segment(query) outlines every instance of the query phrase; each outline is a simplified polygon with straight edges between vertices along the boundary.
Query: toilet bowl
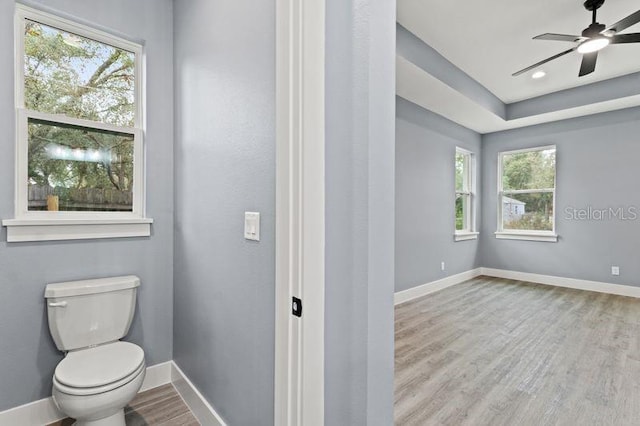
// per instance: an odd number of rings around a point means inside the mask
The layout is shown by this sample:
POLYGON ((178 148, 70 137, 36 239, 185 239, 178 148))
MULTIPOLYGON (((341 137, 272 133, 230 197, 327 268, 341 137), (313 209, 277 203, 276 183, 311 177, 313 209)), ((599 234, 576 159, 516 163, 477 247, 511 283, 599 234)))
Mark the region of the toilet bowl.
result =
POLYGON ((133 343, 118 341, 128 333, 135 307, 136 289, 139 285, 138 277, 118 277, 114 278, 47 285, 45 292, 48 308, 49 328, 58 348, 67 352, 65 358, 57 365, 53 378, 52 397, 58 408, 69 417, 76 419, 75 426, 125 426, 124 408, 140 390, 145 376, 146 367, 143 349, 133 343))
POLYGON ((54 375, 52 396, 59 409, 76 420, 76 426, 124 426, 124 408, 135 396, 142 385, 145 375, 146 367, 142 350, 138 346, 124 342, 116 342, 70 353, 58 366, 54 375))

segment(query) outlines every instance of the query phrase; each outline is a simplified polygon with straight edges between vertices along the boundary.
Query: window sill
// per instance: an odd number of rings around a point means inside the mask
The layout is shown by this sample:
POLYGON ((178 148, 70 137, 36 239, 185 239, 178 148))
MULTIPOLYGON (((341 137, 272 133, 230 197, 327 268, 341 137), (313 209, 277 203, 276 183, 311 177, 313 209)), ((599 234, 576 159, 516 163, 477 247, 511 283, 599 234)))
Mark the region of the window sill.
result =
POLYGON ((495 232, 496 239, 522 240, 532 241, 551 242, 557 242, 558 238, 558 235, 553 233, 538 233, 516 232, 495 232))
POLYGON ((454 235, 454 241, 458 242, 459 241, 477 240, 478 238, 479 232, 456 232, 454 235))
POLYGON ((153 219, 143 218, 103 219, 30 219, 10 219, 2 221, 2 225, 7 227, 7 242, 25 242, 71 240, 135 237, 143 237, 150 236, 153 219))

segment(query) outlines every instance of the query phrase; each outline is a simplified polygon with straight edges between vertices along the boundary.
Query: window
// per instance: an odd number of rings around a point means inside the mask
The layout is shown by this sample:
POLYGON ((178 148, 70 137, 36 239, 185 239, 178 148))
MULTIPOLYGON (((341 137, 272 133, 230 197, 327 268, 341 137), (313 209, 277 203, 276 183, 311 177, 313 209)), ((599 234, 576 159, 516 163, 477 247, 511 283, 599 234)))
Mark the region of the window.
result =
POLYGON ((22 241, 133 236, 149 236, 151 219, 144 219, 144 184, 143 159, 141 46, 105 32, 20 5, 16 5, 16 111, 17 115, 16 219, 2 221, 8 228, 8 241, 22 241))
POLYGON ((475 215, 474 174, 475 172, 474 157, 472 153, 461 148, 456 148, 455 161, 455 241, 460 241, 473 239, 477 239, 478 234, 475 230, 475 215))
POLYGON ((555 191, 556 169, 556 146, 548 146, 523 150, 503 152, 499 154, 498 187, 498 230, 495 236, 499 238, 536 240, 543 241, 558 241, 555 232, 555 191))

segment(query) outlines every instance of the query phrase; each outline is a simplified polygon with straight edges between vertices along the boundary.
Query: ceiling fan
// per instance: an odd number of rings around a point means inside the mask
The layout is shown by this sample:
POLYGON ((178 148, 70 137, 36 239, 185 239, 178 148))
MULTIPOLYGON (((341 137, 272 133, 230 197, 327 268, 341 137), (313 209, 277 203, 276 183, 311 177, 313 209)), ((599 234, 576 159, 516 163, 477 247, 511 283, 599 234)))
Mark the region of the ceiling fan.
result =
POLYGON ((592 23, 583 31, 581 36, 550 33, 541 34, 533 38, 535 40, 544 40, 559 41, 575 43, 574 47, 553 56, 521 70, 513 74, 514 77, 523 74, 544 64, 568 54, 576 50, 583 55, 582 62, 579 73, 579 77, 587 75, 591 73, 595 70, 598 52, 610 44, 640 43, 640 33, 622 34, 618 34, 623 30, 639 22, 640 22, 640 10, 639 10, 616 23, 608 27, 597 22, 597 10, 604 4, 605 0, 588 0, 584 2, 584 7, 588 10, 592 12, 592 23))

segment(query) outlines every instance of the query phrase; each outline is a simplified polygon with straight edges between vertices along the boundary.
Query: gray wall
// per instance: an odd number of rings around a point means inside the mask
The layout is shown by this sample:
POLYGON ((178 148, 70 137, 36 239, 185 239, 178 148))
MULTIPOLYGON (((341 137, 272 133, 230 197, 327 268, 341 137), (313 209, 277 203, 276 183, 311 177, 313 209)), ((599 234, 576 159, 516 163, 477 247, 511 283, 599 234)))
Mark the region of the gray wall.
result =
POLYGON ((174 19, 175 36, 176 166, 174 359, 229 425, 264 425, 273 423, 275 264, 275 1, 259 2, 245 0, 176 0, 174 19), (243 240, 244 211, 261 211, 261 242, 243 240))
MULTIPOLYGON (((127 340, 140 344, 145 350, 147 363, 151 365, 172 359, 172 318, 173 164, 172 27, 172 4, 170 0, 107 1, 42 0, 42 4, 109 28, 146 42, 148 99, 146 139, 147 151, 147 214, 155 220, 150 238, 40 243, 6 243, 6 228, 0 230, 0 300, 4 301, 0 314, 0 352, 3 366, 0 370, 0 411, 15 406, 49 396, 51 392, 51 380, 55 366, 62 357, 50 339, 43 296, 45 283, 135 273, 142 281, 135 320, 127 340)), ((14 211, 14 137, 13 22, 14 2, 3 0, 0 4, 0 127, 3 131, 2 150, 0 157, 0 218, 12 218, 14 211)))
POLYGON ((393 285, 394 263, 394 178, 395 3, 369 0, 328 0, 326 14, 326 220, 325 425, 389 425, 393 423, 393 285))
MULTIPOLYGON (((476 174, 478 193, 481 188, 479 180, 481 164, 480 135, 397 96, 396 127, 396 255, 395 292, 404 290, 478 267, 478 240, 454 242, 455 218, 455 173, 454 160, 456 146, 472 151, 476 156, 476 174), (445 271, 441 271, 441 261, 445 261, 445 271)), ((478 215, 480 215, 481 199, 477 197, 478 215)), ((481 222, 479 216, 476 222, 478 228, 481 222)))
POLYGON ((638 159, 640 155, 640 107, 487 135, 483 137, 483 211, 481 253, 481 266, 575 278, 640 286, 640 264, 637 259, 640 248, 640 215, 636 221, 611 220, 599 221, 567 220, 565 208, 588 208, 601 209, 634 206, 640 214, 640 198, 638 194, 638 159), (559 238, 557 243, 500 240, 495 239, 497 194, 497 157, 499 151, 547 145, 557 144, 557 231, 559 238), (611 265, 621 266, 620 277, 611 276, 611 265))

